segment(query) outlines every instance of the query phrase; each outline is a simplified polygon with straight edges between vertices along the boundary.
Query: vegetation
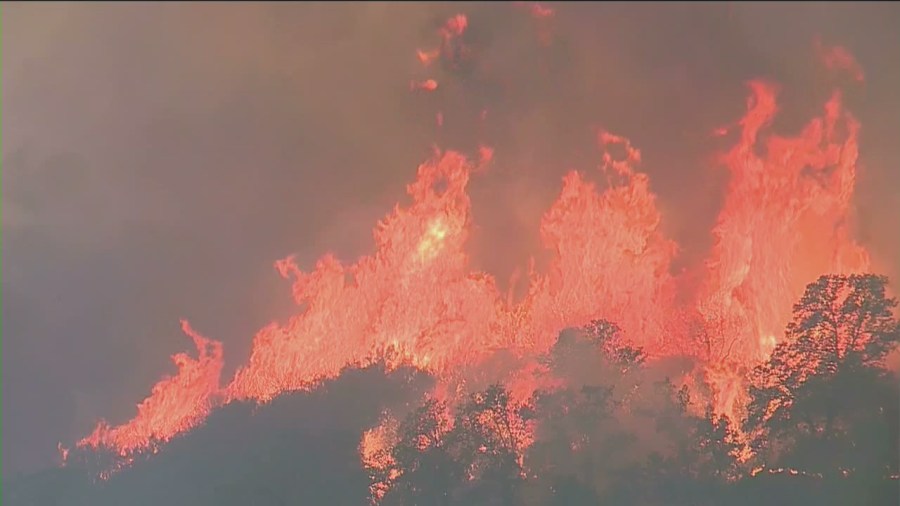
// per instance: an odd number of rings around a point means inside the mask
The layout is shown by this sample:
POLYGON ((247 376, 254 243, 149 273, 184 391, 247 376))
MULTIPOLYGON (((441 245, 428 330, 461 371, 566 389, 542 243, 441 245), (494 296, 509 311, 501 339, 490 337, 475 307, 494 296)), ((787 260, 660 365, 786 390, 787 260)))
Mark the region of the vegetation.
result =
MULTIPOLYGON (((86 498, 84 504, 122 503, 124 495, 111 496, 110 489, 140 491, 141 500, 128 500, 128 504, 368 504, 371 490, 382 490, 381 505, 622 505, 673 506, 803 504, 832 505, 895 505, 899 503, 900 390, 896 376, 885 368, 885 358, 900 346, 900 326, 893 312, 897 302, 886 295, 886 278, 872 275, 824 276, 809 286, 796 306, 783 343, 749 375, 749 403, 745 420, 717 417, 668 380, 653 379, 640 351, 622 346, 616 326, 603 321, 563 333, 542 361, 549 379, 526 403, 516 403, 504 386, 493 385, 454 408, 433 398, 414 408, 397 424, 395 444, 383 449, 386 464, 362 468, 354 448, 362 428, 375 426, 380 407, 370 404, 357 419, 334 425, 323 433, 297 429, 290 416, 253 434, 272 442, 229 440, 209 437, 223 416, 158 456, 100 487, 73 479, 74 470, 56 471, 18 482, 12 496, 4 485, 4 504, 76 504, 75 498, 86 498), (194 450, 178 452, 188 441, 194 450)), ((368 375, 342 390, 374 388, 368 375)))
POLYGON ((750 376, 750 412, 740 428, 732 421, 706 411, 699 417, 686 390, 677 390, 668 382, 652 384, 641 377, 641 352, 619 346, 615 325, 599 321, 579 331, 564 333, 544 360, 553 376, 563 381, 560 387, 537 392, 531 402, 517 410, 508 408, 508 395, 499 385, 472 397, 472 401, 458 410, 451 429, 432 431, 448 416, 446 407, 433 402, 412 413, 402 425, 394 455, 400 476, 385 497, 385 504, 629 504, 656 505, 793 504, 805 501, 818 504, 898 504, 898 403, 900 396, 896 379, 884 367, 884 358, 900 344, 899 325, 892 312, 897 303, 885 295, 886 278, 871 275, 824 276, 809 286, 796 307, 784 341, 750 376), (536 441, 528 446, 521 461, 515 459, 522 440, 512 428, 532 423, 536 441), (473 414, 490 413, 488 425, 472 423, 473 414), (427 460, 441 465, 429 467, 429 478, 419 473, 427 460), (425 437, 432 445, 414 445, 425 437), (480 444, 484 451, 472 452, 480 444))

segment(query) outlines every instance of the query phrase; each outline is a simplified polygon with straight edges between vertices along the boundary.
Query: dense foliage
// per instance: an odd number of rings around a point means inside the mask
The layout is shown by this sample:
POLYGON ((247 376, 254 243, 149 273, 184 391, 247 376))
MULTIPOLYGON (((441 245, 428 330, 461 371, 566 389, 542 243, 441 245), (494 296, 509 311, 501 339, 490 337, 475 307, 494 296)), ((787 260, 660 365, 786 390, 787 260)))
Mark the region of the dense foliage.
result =
POLYGON ((475 395, 452 416, 448 407, 434 401, 411 413, 400 426, 398 444, 392 449, 396 468, 386 475, 374 473, 375 480, 396 477, 385 489, 384 504, 411 505, 434 504, 566 504, 714 505, 755 504, 794 504, 801 500, 824 504, 898 504, 899 392, 896 378, 884 366, 885 357, 900 345, 900 327, 892 312, 897 302, 886 296, 886 278, 872 275, 824 276, 812 283, 796 306, 784 340, 749 376, 749 404, 745 420, 735 421, 719 416, 667 381, 653 381, 640 352, 622 345, 616 325, 600 321, 578 330, 564 332, 543 361, 557 385, 537 392, 529 402, 512 409, 508 393, 499 384, 475 395), (525 424, 530 424, 535 442, 523 446, 525 424))
POLYGON ((378 424, 384 408, 422 397, 427 381, 412 375, 370 370, 351 372, 314 393, 292 395, 259 409, 242 405, 224 409, 203 428, 170 444, 157 454, 97 486, 76 465, 3 484, 4 504, 369 504, 374 493, 383 505, 750 505, 760 504, 891 505, 899 504, 900 394, 896 375, 886 368, 884 359, 900 345, 900 326, 893 312, 897 302, 886 295, 886 278, 871 275, 824 276, 809 286, 796 306, 783 343, 748 375, 749 401, 743 421, 717 416, 684 388, 677 388, 636 350, 623 345, 616 325, 601 321, 562 333, 554 347, 540 360, 548 381, 527 402, 515 402, 505 387, 495 384, 453 407, 434 398, 413 405, 396 425, 394 443, 382 450, 384 465, 359 465, 359 433, 378 424))

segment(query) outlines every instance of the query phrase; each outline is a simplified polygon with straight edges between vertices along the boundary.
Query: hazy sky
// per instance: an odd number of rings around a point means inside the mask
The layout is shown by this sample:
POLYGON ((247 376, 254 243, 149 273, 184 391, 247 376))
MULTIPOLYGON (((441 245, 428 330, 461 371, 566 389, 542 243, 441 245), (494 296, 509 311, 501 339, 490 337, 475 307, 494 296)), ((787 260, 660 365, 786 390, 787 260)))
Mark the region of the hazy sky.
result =
POLYGON ((537 220, 559 189, 559 177, 569 168, 590 169, 599 162, 592 135, 597 126, 629 136, 641 148, 671 234, 680 240, 688 257, 703 254, 722 178, 707 163, 714 147, 708 133, 743 112, 746 79, 765 76, 782 84, 786 118, 809 118, 831 90, 813 55, 813 37, 849 48, 865 69, 868 83, 848 92, 848 103, 863 123, 862 172, 859 194, 863 237, 886 264, 900 268, 897 217, 900 212, 900 5, 895 3, 619 4, 558 4, 551 46, 541 46, 534 20, 513 5, 450 4, 78 3, 2 4, 2 432, 4 474, 50 466, 58 440, 68 444, 89 431, 99 416, 124 422, 162 373, 173 371, 168 356, 191 346, 179 331, 179 318, 188 318, 198 331, 225 342, 227 374, 246 359, 255 329, 291 313, 290 286, 274 273, 273 261, 294 252, 306 267, 327 249, 347 259, 368 251, 371 227, 404 193, 404 186, 434 144, 470 150, 481 140, 497 148, 494 168, 472 181, 476 229, 472 247, 479 266, 505 279, 537 241, 537 220), (414 49, 437 45, 436 27, 457 11, 469 14, 469 42, 477 52, 472 68, 423 73, 414 49), (438 94, 410 94, 409 80, 434 76, 443 84, 438 94), (438 132, 433 118, 443 110, 446 127, 438 132), (475 118, 486 107, 489 119, 477 129, 475 118))

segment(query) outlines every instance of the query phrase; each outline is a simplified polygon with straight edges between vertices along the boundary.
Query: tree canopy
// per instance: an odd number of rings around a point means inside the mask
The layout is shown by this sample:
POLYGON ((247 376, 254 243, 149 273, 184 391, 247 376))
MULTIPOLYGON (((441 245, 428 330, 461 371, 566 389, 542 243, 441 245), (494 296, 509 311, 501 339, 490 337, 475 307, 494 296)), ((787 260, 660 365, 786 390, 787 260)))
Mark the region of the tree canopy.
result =
POLYGON ((873 275, 826 275, 811 283, 795 306, 782 343, 746 376, 749 398, 745 419, 731 420, 714 412, 703 400, 654 369, 662 366, 646 361, 641 350, 627 346, 616 324, 600 320, 561 333, 555 345, 537 361, 547 379, 528 400, 518 399, 501 383, 467 394, 460 402, 425 396, 425 383, 379 369, 351 372, 314 393, 290 396, 259 408, 236 405, 217 413, 204 427, 170 443, 159 453, 97 486, 88 479, 84 468, 110 456, 90 454, 69 466, 3 484, 3 504, 283 504, 482 505, 591 505, 692 506, 786 504, 842 505, 847 504, 892 505, 900 504, 900 388, 896 372, 886 367, 887 357, 900 347, 900 326, 894 312, 898 302, 888 295, 887 278, 873 275), (360 465, 360 433, 379 424, 385 429, 384 445, 360 465), (383 414, 402 406, 409 408, 389 424, 383 414))

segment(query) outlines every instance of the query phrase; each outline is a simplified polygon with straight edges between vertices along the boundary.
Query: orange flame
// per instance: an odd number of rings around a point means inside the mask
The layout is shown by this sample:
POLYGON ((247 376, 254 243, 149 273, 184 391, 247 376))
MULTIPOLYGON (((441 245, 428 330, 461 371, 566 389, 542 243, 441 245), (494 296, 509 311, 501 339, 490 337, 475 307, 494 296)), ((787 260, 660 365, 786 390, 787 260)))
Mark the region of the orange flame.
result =
MULTIPOLYGON (((78 446, 115 448, 122 456, 163 442, 203 421, 213 407, 241 398, 266 402, 284 392, 309 388, 349 367, 384 360, 389 366, 414 365, 439 377, 443 389, 462 367, 480 365, 502 348, 525 360, 505 377, 516 398, 525 399, 538 384, 529 359, 549 349, 562 329, 602 318, 617 322, 628 340, 644 349, 649 358, 677 355, 696 356, 704 365, 706 381, 713 387, 717 410, 734 417, 742 401, 745 370, 766 357, 776 343, 804 286, 822 272, 858 272, 868 267, 868 253, 853 240, 848 225, 856 173, 859 123, 843 109, 839 92, 826 103, 822 117, 811 120, 797 137, 782 137, 765 133, 777 111, 775 86, 754 80, 745 116, 737 124, 740 140, 720 158, 732 177, 713 234, 714 244, 705 263, 698 267, 700 287, 694 291, 669 273, 679 247, 662 232, 660 212, 648 176, 640 171, 641 155, 628 139, 600 131, 602 185, 590 182, 588 175, 573 171, 563 178, 561 193, 542 218, 539 235, 552 258, 547 269, 528 273, 528 292, 520 301, 502 295, 491 275, 472 271, 465 248, 472 220, 467 188, 472 172, 492 161, 494 149, 481 147, 476 167, 460 153, 447 151, 419 166, 416 179, 406 188, 413 202, 407 207, 396 206, 374 229, 374 252, 347 266, 331 255, 324 255, 308 273, 289 258, 275 263, 282 276, 293 280, 293 297, 301 310, 282 325, 273 323, 257 332, 249 360, 226 386, 220 387, 222 344, 198 335, 183 321, 184 332, 192 338, 200 356, 174 355, 178 375, 159 381, 131 421, 114 428, 102 421, 78 446)), ((467 17, 458 14, 440 30, 445 39, 457 37, 467 29, 467 17)), ((413 90, 435 91, 436 80, 412 83, 413 90)), ((372 432, 363 445, 376 450, 383 434, 372 432)), ((840 57, 825 65, 847 67, 847 58, 840 57)))
POLYGON ((449 39, 461 36, 468 26, 468 18, 463 14, 458 14, 448 19, 441 30, 441 34, 445 39, 449 39))
POLYGON ((149 397, 139 404, 137 416, 126 424, 113 428, 101 421, 91 434, 78 442, 79 446, 116 448, 122 456, 159 442, 165 442, 175 435, 195 426, 203 420, 217 401, 220 375, 223 364, 221 343, 206 338, 193 331, 187 321, 181 321, 183 332, 192 339, 199 355, 197 360, 182 352, 171 357, 178 368, 177 375, 163 379, 154 386, 149 397))
POLYGON ((432 79, 428 79, 423 81, 410 81, 410 91, 417 91, 433 92, 438 88, 438 84, 436 80, 432 79))
POLYGON ((814 40, 815 48, 826 68, 835 73, 846 72, 856 81, 861 83, 865 80, 862 68, 850 52, 844 48, 839 46, 825 47, 819 38, 814 40))
POLYGON ((417 52, 417 56, 419 60, 423 65, 428 66, 434 62, 440 55, 440 49, 428 50, 429 51, 419 49, 417 52))
POLYGON ((531 5, 530 10, 531 15, 536 18, 544 18, 551 17, 556 13, 552 8, 544 6, 539 3, 535 3, 531 5))

